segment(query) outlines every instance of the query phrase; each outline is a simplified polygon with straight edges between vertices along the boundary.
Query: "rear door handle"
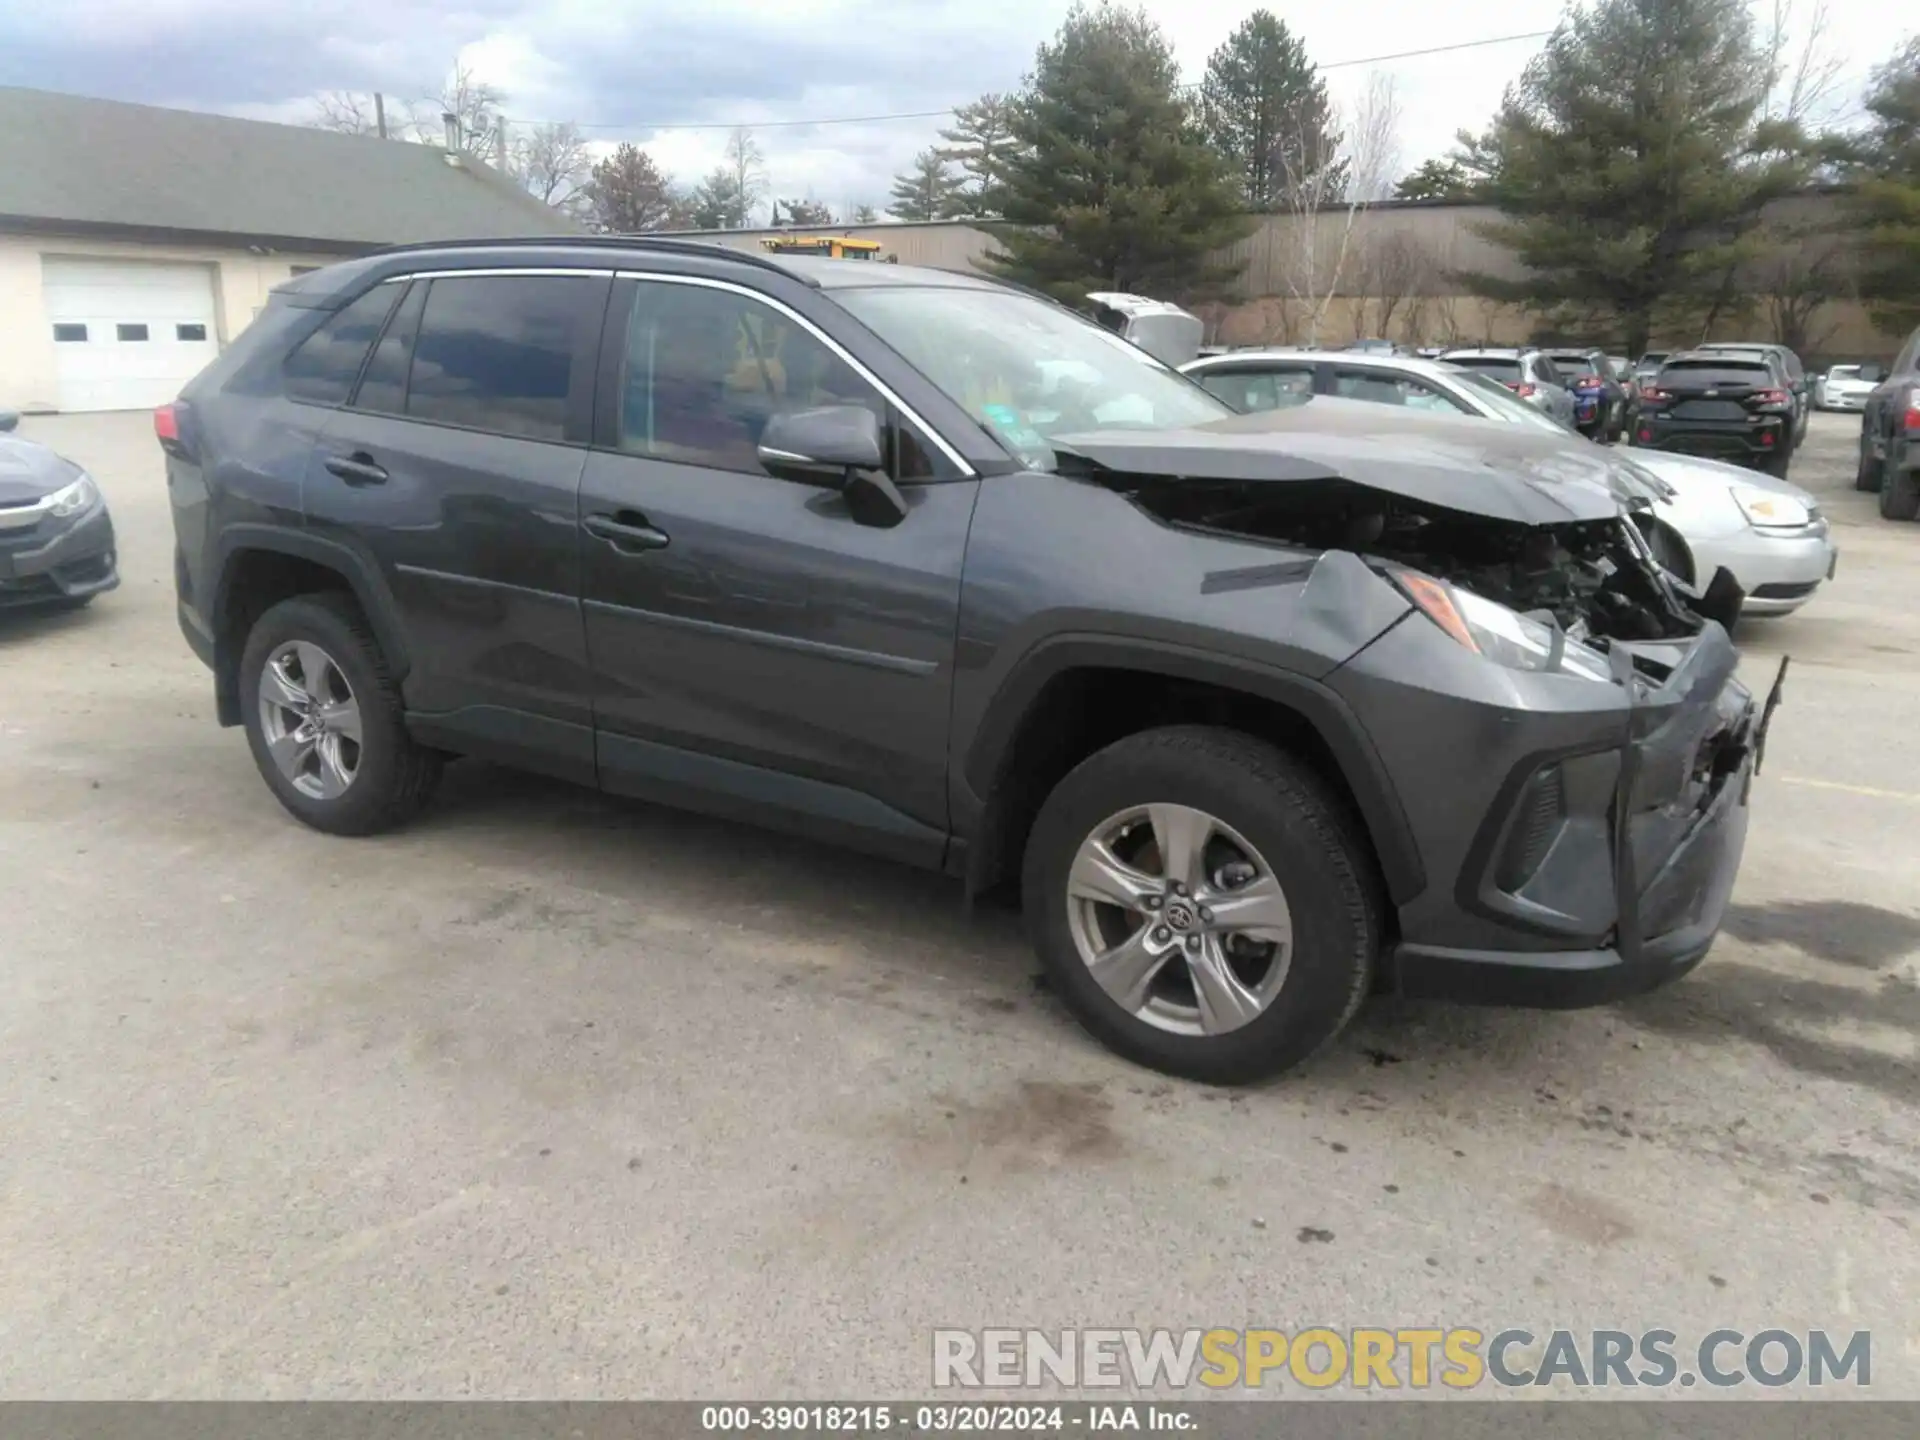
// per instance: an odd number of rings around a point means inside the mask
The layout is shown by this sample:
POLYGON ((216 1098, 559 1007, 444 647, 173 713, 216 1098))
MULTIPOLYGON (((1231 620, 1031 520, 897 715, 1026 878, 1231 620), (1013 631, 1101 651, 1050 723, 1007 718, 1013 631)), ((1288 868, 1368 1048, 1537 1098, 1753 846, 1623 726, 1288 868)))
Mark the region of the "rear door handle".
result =
POLYGON ((648 523, 645 516, 633 511, 622 511, 615 514, 593 514, 585 518, 582 525, 589 533, 607 541, 617 549, 635 552, 666 548, 670 542, 669 535, 648 523))
POLYGON ((350 485, 374 485, 383 484, 389 479, 388 472, 364 452, 357 452, 351 455, 330 457, 323 462, 327 470, 350 485))

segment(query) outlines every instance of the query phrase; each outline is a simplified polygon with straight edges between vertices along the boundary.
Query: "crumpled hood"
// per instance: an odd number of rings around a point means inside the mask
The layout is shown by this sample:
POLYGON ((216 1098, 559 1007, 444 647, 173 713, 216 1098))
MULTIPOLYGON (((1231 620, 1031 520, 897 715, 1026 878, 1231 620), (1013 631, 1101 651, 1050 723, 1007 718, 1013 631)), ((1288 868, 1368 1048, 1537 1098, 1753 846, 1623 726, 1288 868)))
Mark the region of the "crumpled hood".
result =
POLYGON ((0 507, 34 501, 64 487, 81 474, 80 467, 43 445, 11 435, 0 435, 0 507))
POLYGON ((1126 489, 1128 479, 1290 483, 1342 480, 1445 509, 1528 525, 1546 526, 1613 518, 1658 498, 1657 483, 1606 449, 1583 440, 1476 417, 1407 415, 1377 404, 1316 396, 1310 403, 1173 430, 1106 430, 1053 438, 1062 473, 1077 473, 1126 489))

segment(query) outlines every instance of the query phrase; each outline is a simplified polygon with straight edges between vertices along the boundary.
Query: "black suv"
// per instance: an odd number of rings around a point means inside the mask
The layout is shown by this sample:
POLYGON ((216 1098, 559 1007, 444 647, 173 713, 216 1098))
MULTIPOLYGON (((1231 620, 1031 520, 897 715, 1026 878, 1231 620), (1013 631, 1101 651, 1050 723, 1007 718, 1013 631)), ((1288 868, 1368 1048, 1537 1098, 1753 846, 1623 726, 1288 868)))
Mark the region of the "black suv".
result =
POLYGON ((357 835, 400 823, 426 800, 447 757, 484 756, 617 792, 764 823, 953 873, 975 894, 1015 881, 1054 987, 1088 1028, 1123 1053, 1177 1074, 1233 1082, 1291 1065, 1340 1029, 1370 987, 1564 1005, 1608 999, 1684 974, 1712 942, 1743 846, 1748 779, 1764 729, 1724 630, 1687 609, 1652 559, 1631 486, 1608 456, 1470 421, 1382 440, 1371 408, 1327 399, 1278 416, 1240 416, 1171 369, 1051 301, 964 275, 613 238, 393 250, 298 277, 157 422, 175 517, 180 624, 213 673, 220 721, 245 727, 260 773, 287 810, 319 829, 357 835))
POLYGON ((1671 357, 1641 390, 1639 412, 1631 442, 1635 445, 1727 459, 1785 478, 1796 441, 1796 403, 1779 358, 1760 350, 1684 352, 1671 357))
POLYGON ((1868 396, 1862 415, 1856 489, 1878 493, 1880 514, 1891 520, 1912 521, 1920 517, 1920 330, 1916 330, 1907 340, 1886 375, 1868 396))

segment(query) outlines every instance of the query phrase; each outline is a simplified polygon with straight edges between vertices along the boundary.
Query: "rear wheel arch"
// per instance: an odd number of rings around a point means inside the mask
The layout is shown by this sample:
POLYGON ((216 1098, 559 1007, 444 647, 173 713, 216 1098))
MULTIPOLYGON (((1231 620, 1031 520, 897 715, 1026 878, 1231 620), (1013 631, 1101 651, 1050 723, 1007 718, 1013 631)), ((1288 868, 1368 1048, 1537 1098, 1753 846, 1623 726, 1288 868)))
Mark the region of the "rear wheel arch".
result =
POLYGON ((982 893, 1018 876, 1028 831, 1053 785, 1084 758, 1128 735, 1169 724, 1206 724, 1238 730, 1283 747, 1316 770, 1351 810, 1357 827, 1370 847, 1386 891, 1396 904, 1403 904, 1424 890, 1427 878, 1400 799, 1367 733, 1341 696, 1306 676, 1176 647, 1089 636, 1044 643, 1018 665, 993 701, 966 750, 961 779, 974 814, 958 828, 966 843, 964 871, 970 893, 982 893))
POLYGON ((217 578, 209 614, 214 633, 216 698, 221 725, 240 724, 238 665, 254 622, 276 603, 300 595, 334 592, 350 596, 366 619, 385 656, 387 668, 396 683, 405 677, 411 663, 391 593, 373 562, 349 545, 312 534, 264 525, 235 525, 222 534, 216 569, 217 578))

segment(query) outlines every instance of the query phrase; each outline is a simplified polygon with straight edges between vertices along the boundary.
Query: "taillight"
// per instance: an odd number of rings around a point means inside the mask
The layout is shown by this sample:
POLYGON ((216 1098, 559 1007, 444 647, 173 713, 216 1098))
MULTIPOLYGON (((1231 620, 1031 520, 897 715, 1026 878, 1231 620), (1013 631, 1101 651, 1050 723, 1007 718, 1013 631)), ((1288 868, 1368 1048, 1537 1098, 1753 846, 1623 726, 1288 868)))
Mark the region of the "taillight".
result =
POLYGON ((172 402, 157 408, 153 413, 153 424, 156 437, 162 441, 178 441, 179 435, 177 407, 172 402))
POLYGON ((1583 375, 1574 381, 1575 387, 1588 387, 1599 386, 1603 384, 1602 380, 1597 375, 1583 375))
POLYGON ((1920 404, 1910 400, 1905 412, 1903 423, 1905 429, 1911 431, 1920 430, 1920 404))
POLYGON ((1523 398, 1530 397, 1535 393, 1535 386, 1529 383, 1521 382, 1506 382, 1511 390, 1518 396, 1523 398))
POLYGON ((1756 392, 1753 397, 1754 401, 1761 404, 1782 405, 1790 403, 1790 398, 1787 392, 1776 389, 1767 389, 1756 392))
POLYGON ((1662 403, 1673 399, 1671 393, 1649 385, 1640 391, 1640 399, 1662 403))

